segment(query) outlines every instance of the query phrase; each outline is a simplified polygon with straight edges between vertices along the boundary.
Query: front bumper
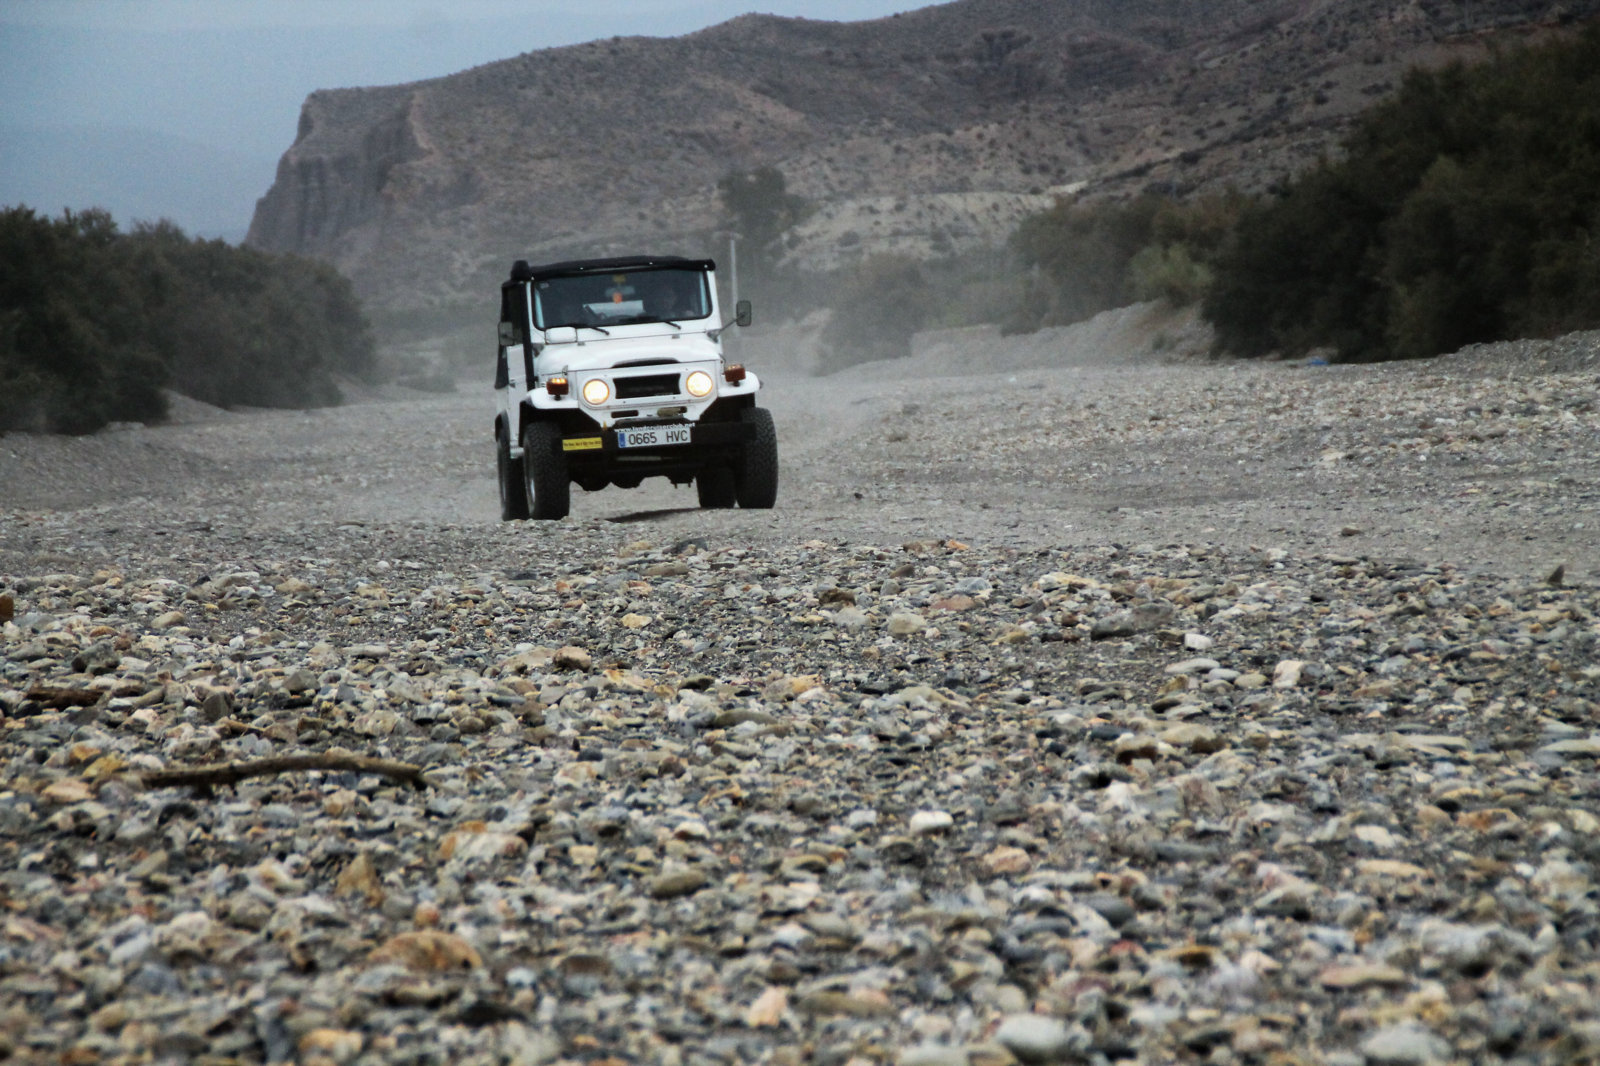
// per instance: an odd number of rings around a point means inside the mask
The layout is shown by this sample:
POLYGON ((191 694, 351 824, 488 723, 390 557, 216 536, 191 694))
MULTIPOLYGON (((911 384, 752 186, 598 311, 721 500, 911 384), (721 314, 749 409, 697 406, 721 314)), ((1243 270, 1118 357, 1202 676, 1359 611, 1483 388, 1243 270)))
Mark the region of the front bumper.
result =
POLYGON ((681 483, 697 477, 708 468, 734 466, 744 445, 754 438, 754 428, 738 422, 660 421, 625 424, 623 430, 655 426, 691 430, 690 443, 621 447, 616 429, 567 431, 560 446, 572 480, 589 491, 609 483, 630 487, 645 478, 662 476, 681 483))
POLYGON ((619 445, 617 428, 568 434, 563 437, 562 448, 571 462, 600 457, 619 458, 646 456, 667 458, 682 453, 698 453, 742 446, 754 438, 754 427, 740 422, 630 422, 621 429, 638 429, 656 426, 691 429, 691 443, 640 447, 623 447, 619 445))

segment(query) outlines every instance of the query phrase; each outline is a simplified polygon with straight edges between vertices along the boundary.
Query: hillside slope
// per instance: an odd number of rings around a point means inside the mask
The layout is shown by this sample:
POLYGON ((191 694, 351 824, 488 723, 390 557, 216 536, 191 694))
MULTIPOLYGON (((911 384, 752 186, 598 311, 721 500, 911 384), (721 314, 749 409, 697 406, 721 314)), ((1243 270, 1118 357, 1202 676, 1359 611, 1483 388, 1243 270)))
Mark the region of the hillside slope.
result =
POLYGON ((1224 182, 1262 188, 1330 149, 1353 115, 1394 86, 1405 67, 1463 57, 1600 12, 1600 0, 1482 0, 1469 6, 1435 0, 1045 0, 960 0, 891 18, 851 24, 751 15, 679 39, 621 38, 525 54, 444 78, 400 86, 316 92, 304 104, 297 137, 255 213, 248 241, 258 247, 330 258, 380 307, 444 306, 479 297, 511 260, 702 243, 717 221, 715 181, 730 171, 777 164, 794 191, 827 207, 789 249, 799 264, 819 267, 884 247, 949 251, 1002 240, 1023 213, 1046 203, 1051 190, 1082 182, 1093 192, 1119 192, 1155 183, 1183 192, 1224 182))

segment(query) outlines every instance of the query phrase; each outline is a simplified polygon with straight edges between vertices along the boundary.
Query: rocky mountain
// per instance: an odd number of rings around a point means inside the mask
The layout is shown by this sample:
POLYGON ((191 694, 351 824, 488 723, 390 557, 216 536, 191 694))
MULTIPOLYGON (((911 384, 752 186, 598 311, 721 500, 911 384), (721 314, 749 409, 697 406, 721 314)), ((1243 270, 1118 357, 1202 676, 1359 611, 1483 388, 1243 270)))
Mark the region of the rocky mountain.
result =
POLYGON ((750 15, 680 38, 619 38, 525 54, 440 79, 397 86, 314 92, 303 106, 298 134, 255 212, 248 240, 254 247, 331 258, 377 308, 445 307, 483 300, 511 260, 650 249, 705 252, 719 219, 715 182, 732 171, 774 164, 820 210, 785 241, 796 264, 821 269, 875 250, 941 254, 1002 242, 1023 214, 1042 209, 1060 193, 1122 194, 1154 185, 1182 194, 1226 184, 1264 188, 1332 149, 1355 115, 1394 88, 1407 67, 1472 57, 1600 15, 1598 0, 959 0, 886 19, 850 24, 750 15))

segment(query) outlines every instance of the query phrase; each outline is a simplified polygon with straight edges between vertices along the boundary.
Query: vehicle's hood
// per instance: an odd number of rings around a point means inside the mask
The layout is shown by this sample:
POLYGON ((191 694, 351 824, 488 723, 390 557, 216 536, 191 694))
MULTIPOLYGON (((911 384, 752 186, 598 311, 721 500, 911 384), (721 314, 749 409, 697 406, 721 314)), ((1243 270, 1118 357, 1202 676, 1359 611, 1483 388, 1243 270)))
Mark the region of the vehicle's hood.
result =
POLYGON ((547 374, 603 368, 607 369, 650 362, 692 363, 718 360, 720 354, 718 345, 703 332, 638 336, 585 337, 577 344, 550 345, 537 356, 540 373, 547 374))

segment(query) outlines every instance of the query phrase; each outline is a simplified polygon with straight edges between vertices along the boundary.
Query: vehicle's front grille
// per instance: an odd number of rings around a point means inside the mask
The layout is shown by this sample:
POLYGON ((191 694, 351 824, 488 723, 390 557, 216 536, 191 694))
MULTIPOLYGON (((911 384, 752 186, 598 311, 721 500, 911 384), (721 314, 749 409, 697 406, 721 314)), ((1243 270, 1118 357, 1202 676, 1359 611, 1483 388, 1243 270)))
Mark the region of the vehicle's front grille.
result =
POLYGON ((677 395, 679 388, 680 378, 678 374, 664 374, 623 377, 615 378, 616 398, 620 400, 629 400, 649 397, 677 395))

